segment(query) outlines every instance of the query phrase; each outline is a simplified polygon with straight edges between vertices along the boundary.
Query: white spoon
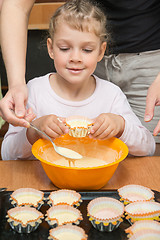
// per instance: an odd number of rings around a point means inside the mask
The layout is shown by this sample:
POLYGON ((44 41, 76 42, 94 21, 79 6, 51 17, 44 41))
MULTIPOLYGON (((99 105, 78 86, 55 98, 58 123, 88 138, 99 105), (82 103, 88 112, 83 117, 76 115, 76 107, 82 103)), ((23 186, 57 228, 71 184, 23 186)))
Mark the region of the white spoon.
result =
POLYGON ((78 153, 72 150, 67 148, 61 147, 56 146, 55 144, 49 136, 44 132, 39 129, 34 125, 31 123, 29 123, 32 128, 44 135, 50 140, 56 152, 60 155, 67 158, 72 159, 81 159, 82 157, 83 156, 78 153))

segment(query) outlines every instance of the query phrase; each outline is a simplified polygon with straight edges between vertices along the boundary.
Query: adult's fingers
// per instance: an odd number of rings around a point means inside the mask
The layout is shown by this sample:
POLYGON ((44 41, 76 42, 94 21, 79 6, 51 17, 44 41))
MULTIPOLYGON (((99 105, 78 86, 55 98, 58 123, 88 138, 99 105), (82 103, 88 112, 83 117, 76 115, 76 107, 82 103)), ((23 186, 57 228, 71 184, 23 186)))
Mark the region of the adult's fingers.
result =
POLYGON ((154 110, 156 103, 155 97, 154 99, 152 92, 152 89, 149 89, 146 100, 146 107, 145 112, 144 121, 148 122, 151 121, 154 115, 154 110))
POLYGON ((146 100, 146 106, 144 120, 147 122, 151 120, 152 120, 153 116, 154 116, 154 112, 155 106, 159 106, 160 104, 160 73, 159 73, 156 78, 151 85, 148 90, 146 100))
POLYGON ((25 85, 18 88, 14 88, 9 90, 6 94, 0 101, 0 114, 4 120, 11 124, 15 126, 21 126, 25 127, 26 125, 28 126, 27 122, 23 118, 25 115, 26 111, 25 107, 27 99, 27 89, 26 85, 25 85), (19 111, 21 112, 19 115, 19 111))
POLYGON ((16 92, 18 93, 14 94, 13 99, 15 107, 15 112, 16 116, 20 118, 24 118, 24 117, 26 113, 26 108, 27 96, 23 93, 25 92, 16 92))
POLYGON ((3 108, 3 110, 0 110, 0 115, 1 115, 3 119, 14 126, 18 126, 27 127, 28 125, 28 124, 25 120, 25 119, 20 118, 16 117, 15 113, 8 108, 3 108))
POLYGON ((158 136, 157 135, 160 131, 160 120, 159 120, 157 125, 154 130, 153 133, 154 136, 158 136))

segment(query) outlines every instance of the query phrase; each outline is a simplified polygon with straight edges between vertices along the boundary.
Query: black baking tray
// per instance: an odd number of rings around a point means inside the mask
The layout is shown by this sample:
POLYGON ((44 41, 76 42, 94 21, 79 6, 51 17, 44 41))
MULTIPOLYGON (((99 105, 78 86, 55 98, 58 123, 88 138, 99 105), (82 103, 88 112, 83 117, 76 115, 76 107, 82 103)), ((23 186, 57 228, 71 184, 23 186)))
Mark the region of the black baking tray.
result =
MULTIPOLYGON (((119 200, 119 196, 117 191, 115 190, 111 190, 109 191, 96 191, 78 192, 81 194, 83 202, 82 203, 79 207, 79 209, 81 212, 83 216, 83 220, 80 224, 79 226, 83 228, 88 236, 88 240, 127 240, 127 235, 126 237, 125 229, 129 227, 130 226, 127 220, 124 219, 124 220, 117 229, 109 233, 107 232, 101 232, 95 229, 92 225, 88 219, 87 212, 87 206, 89 202, 90 201, 95 198, 100 197, 112 197, 119 200)), ((6 240, 10 239, 15 240, 47 240, 49 235, 49 230, 50 228, 48 224, 44 219, 42 223, 41 223, 37 230, 31 233, 27 234, 21 234, 17 233, 11 229, 8 223, 6 218, 7 210, 13 207, 10 202, 9 198, 12 193, 12 191, 6 191, 2 193, 0 193, 0 240, 6 240)), ((50 207, 46 203, 41 207, 40 211, 45 214, 47 209, 50 207)), ((156 191, 154 191, 155 195, 155 200, 160 203, 160 193, 156 191)), ((49 195, 51 191, 43 191, 45 194, 45 198, 49 195)))

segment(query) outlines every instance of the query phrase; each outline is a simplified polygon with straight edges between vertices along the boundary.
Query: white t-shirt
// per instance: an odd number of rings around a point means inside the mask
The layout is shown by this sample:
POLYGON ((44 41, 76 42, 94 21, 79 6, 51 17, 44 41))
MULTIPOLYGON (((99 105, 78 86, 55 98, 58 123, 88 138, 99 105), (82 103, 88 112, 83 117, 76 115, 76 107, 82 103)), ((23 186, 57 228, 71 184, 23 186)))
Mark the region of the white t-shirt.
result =
MULTIPOLYGON (((38 118, 45 115, 55 114, 59 117, 66 117, 70 116, 77 115, 85 116, 91 119, 95 118, 102 113, 112 113, 120 115, 125 119, 125 128, 123 133, 120 139, 127 145, 129 149, 129 153, 133 155, 138 156, 152 155, 155 150, 155 143, 154 139, 149 131, 142 125, 140 121, 133 112, 125 96, 118 86, 94 76, 96 80, 96 87, 94 93, 88 98, 82 101, 75 102, 66 100, 57 95, 51 87, 50 85, 49 78, 50 73, 47 75, 33 79, 28 82, 29 95, 28 100, 28 107, 31 107, 38 118)), ((31 152, 31 145, 28 141, 26 137, 26 128, 20 127, 15 127, 9 124, 9 129, 5 136, 2 144, 1 153, 3 160, 13 159, 33 159, 33 156, 31 152)))

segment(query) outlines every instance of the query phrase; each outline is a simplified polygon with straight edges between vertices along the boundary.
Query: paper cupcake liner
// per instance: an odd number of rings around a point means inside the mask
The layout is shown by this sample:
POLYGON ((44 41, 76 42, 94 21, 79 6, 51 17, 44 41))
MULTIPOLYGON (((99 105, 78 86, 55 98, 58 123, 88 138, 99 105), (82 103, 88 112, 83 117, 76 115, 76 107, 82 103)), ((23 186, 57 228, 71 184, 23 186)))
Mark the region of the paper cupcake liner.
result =
POLYGON ((69 224, 66 225, 60 226, 56 228, 52 229, 49 231, 49 235, 48 239, 50 240, 54 240, 65 239, 65 236, 68 237, 67 239, 69 239, 69 233, 70 235, 71 233, 70 237, 70 239, 72 235, 72 239, 79 240, 87 240, 87 235, 86 235, 84 230, 81 228, 77 226, 74 226, 69 224), (60 236, 62 237, 59 237, 60 236))
POLYGON ((160 235, 160 223, 156 221, 152 220, 140 220, 136 222, 131 226, 124 231, 128 234, 130 235, 128 236, 130 236, 136 233, 149 231, 150 232, 159 232, 160 235))
POLYGON ((44 217, 43 214, 34 208, 26 206, 24 207, 16 207, 9 210, 8 209, 7 216, 5 216, 9 219, 7 220, 9 224, 13 230, 19 233, 29 233, 35 231, 38 227, 44 217), (25 215, 25 213, 28 218, 28 220, 23 220, 23 216, 25 215), (30 217, 27 215, 30 214, 30 217))
POLYGON ((90 129, 93 124, 93 121, 92 120, 85 117, 79 116, 74 116, 66 118, 66 125, 68 126, 69 130, 69 135, 73 137, 82 138, 80 137, 85 137, 90 133, 90 129))
POLYGON ((48 210, 46 214, 46 219, 45 219, 52 228, 59 226, 69 224, 79 225, 82 220, 83 220, 81 212, 77 209, 69 205, 63 204, 65 205, 57 205, 50 208, 48 210), (63 220, 62 221, 62 216, 63 216, 63 220), (59 217, 60 215, 61 217, 59 217))
POLYGON ((154 199, 154 192, 150 189, 146 187, 139 185, 135 185, 131 184, 122 187, 118 189, 118 192, 121 198, 120 201, 121 201, 126 205, 133 202, 148 201, 153 201, 154 199))
POLYGON ((44 201, 38 203, 36 206, 32 204, 26 203, 20 204, 22 205, 17 205, 17 203, 15 201, 11 201, 12 206, 15 207, 21 206, 22 208, 24 206, 35 207, 38 211, 44 203, 44 201))
POLYGON ((44 193, 41 191, 31 188, 19 188, 12 193, 10 197, 11 204, 15 207, 25 206, 29 206, 37 208, 39 211, 40 207, 44 204, 45 197, 44 199, 44 193))
POLYGON ((128 239, 131 240, 154 240, 152 239, 156 240, 160 240, 160 234, 155 232, 149 232, 151 233, 147 232, 145 233, 137 233, 133 235, 128 239))
POLYGON ((80 128, 74 129, 69 129, 69 132, 68 133, 70 136, 79 138, 86 137, 88 134, 89 136, 90 130, 91 127, 88 127, 88 129, 82 129, 84 128, 78 129, 80 128))
POLYGON ((125 207, 125 212, 126 218, 130 223, 131 224, 136 221, 143 220, 159 220, 160 218, 160 203, 156 202, 152 202, 146 201, 147 202, 143 201, 145 202, 137 202, 131 203, 126 206, 125 207))
POLYGON ((117 228, 123 220, 124 215, 124 205, 119 201, 113 198, 107 197, 101 197, 94 199, 88 204, 87 209, 89 219, 94 227, 100 231, 106 231, 110 232, 117 228))
POLYGON ((53 206, 58 205, 65 204, 75 207, 81 206, 80 205, 82 201, 81 198, 81 195, 77 192, 73 190, 63 189, 59 190, 58 190, 50 193, 49 198, 49 199, 48 203, 50 207, 53 206))

